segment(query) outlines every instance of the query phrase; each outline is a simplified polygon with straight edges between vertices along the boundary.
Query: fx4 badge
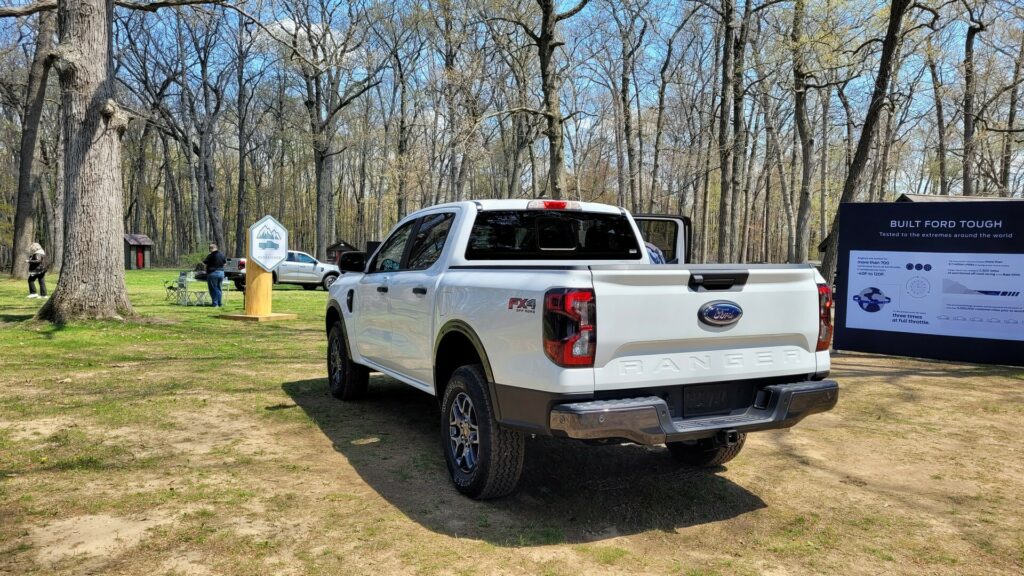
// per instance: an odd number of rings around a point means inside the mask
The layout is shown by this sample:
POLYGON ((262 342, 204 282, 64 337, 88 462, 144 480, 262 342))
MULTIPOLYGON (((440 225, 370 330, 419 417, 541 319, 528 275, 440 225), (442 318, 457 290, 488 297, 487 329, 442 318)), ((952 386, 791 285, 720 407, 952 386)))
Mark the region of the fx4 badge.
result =
POLYGON ((529 299, 513 297, 508 300, 508 309, 516 312, 535 313, 536 309, 536 299, 529 299))

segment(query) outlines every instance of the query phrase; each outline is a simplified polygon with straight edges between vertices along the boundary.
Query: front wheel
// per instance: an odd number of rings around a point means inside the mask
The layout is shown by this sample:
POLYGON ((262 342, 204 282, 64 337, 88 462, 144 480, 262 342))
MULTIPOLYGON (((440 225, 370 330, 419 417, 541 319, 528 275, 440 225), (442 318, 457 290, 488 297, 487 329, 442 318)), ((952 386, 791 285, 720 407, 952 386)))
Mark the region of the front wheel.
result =
POLYGON ((689 442, 669 442, 665 444, 673 458, 684 465, 696 467, 717 467, 730 461, 738 455, 745 443, 746 433, 739 433, 735 443, 728 445, 717 444, 713 439, 705 439, 689 442))
POLYGON ((453 482, 460 492, 474 499, 485 499, 506 496, 515 490, 523 469, 525 446, 523 434, 500 427, 493 415, 486 378, 481 365, 460 366, 451 376, 442 401, 441 420, 441 435, 447 466, 453 482))
POLYGON ((350 358, 345 339, 344 331, 340 322, 335 322, 330 329, 328 337, 328 384, 330 393, 334 398, 347 401, 359 399, 365 395, 368 387, 369 370, 364 366, 354 363, 350 358))
POLYGON ((338 276, 334 274, 331 274, 324 277, 322 281, 322 285, 325 291, 329 291, 332 284, 337 280, 338 276))

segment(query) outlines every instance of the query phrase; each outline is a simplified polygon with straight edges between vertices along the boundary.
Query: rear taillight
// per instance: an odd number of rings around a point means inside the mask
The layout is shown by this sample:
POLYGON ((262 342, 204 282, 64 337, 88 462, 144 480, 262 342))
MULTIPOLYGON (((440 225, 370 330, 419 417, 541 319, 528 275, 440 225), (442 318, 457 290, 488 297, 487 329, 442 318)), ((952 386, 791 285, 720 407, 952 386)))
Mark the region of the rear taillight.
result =
POLYGON ((244 270, 245 268, 245 262, 244 260, 240 260, 238 263, 238 269, 240 270, 244 270))
POLYGON ((833 304, 832 289, 826 284, 818 284, 819 308, 819 330, 816 351, 825 351, 829 350, 833 332, 832 314, 833 304))
POLYGON ((596 299, 592 289, 562 289, 547 290, 544 301, 543 340, 546 355, 557 365, 565 367, 593 367, 596 348, 596 299))

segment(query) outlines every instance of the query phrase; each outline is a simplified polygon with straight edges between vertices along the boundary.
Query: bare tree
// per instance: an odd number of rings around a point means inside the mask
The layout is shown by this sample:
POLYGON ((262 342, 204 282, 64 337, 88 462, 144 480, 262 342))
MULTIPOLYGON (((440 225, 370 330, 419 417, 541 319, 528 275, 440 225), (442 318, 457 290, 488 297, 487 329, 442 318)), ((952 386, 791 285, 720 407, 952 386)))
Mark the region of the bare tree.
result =
POLYGON ((39 133, 46 92, 47 81, 56 30, 56 14, 50 10, 39 13, 34 54, 30 68, 24 98, 25 103, 22 121, 18 186, 14 224, 14 237, 11 275, 16 278, 26 278, 28 273, 27 257, 28 249, 35 237, 34 199, 42 193, 41 183, 43 172, 39 142, 39 133))

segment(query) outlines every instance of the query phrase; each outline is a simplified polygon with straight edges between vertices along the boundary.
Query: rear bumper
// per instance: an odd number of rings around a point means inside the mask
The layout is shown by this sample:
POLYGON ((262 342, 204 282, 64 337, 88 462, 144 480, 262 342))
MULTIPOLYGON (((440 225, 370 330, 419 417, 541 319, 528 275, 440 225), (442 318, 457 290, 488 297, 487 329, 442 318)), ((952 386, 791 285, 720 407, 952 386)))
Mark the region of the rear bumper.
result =
POLYGON ((759 396, 759 401, 742 413, 682 419, 672 417, 667 403, 662 398, 654 396, 612 400, 599 400, 559 404, 552 407, 549 419, 550 429, 553 435, 581 439, 602 439, 621 438, 642 444, 654 444, 711 437, 721 430, 749 432, 790 427, 809 415, 830 410, 837 404, 839 385, 832 379, 765 386, 765 396, 759 396))

